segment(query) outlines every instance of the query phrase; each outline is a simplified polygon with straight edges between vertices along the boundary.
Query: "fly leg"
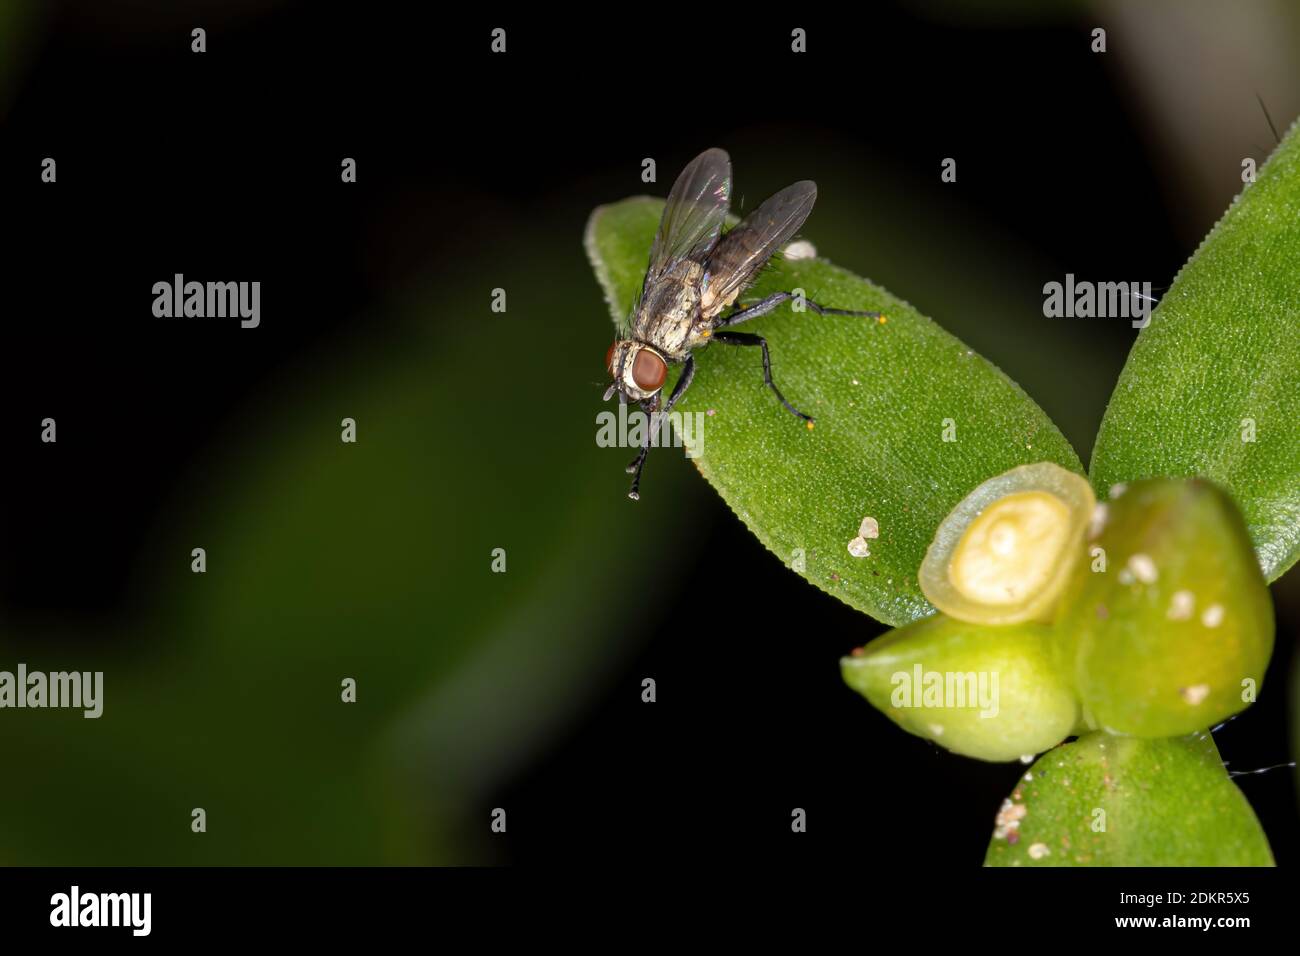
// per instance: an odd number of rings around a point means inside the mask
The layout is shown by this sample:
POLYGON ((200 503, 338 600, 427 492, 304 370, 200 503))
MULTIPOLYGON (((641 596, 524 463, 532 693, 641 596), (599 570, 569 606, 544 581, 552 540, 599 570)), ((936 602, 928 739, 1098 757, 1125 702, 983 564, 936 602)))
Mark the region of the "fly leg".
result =
POLYGON ((788 402, 777 387, 772 377, 769 348, 765 339, 761 336, 750 333, 718 331, 712 337, 713 341, 729 345, 761 347, 764 382, 774 393, 787 410, 806 422, 811 423, 815 420, 810 416, 800 411, 788 402))
MULTIPOLYGON (((651 415, 639 455, 629 465, 626 470, 634 476, 629 494, 631 500, 639 500, 639 487, 641 475, 648 452, 652 436, 657 426, 654 416, 658 405, 658 395, 641 405, 651 415)), ((693 357, 688 355, 684 362, 683 369, 660 415, 666 417, 681 396, 689 386, 695 374, 695 365, 693 357)))
MULTIPOLYGON (((785 302, 796 298, 793 292, 779 292, 768 296, 752 306, 740 310, 720 319, 715 328, 721 328, 737 324, 769 313, 785 302)), ((804 305, 819 315, 838 315, 879 318, 882 313, 871 311, 860 311, 839 309, 824 306, 809 299, 804 299, 804 305)))
POLYGON ((641 475, 651 442, 653 431, 653 415, 658 403, 658 395, 647 401, 640 403, 643 411, 650 417, 639 453, 627 467, 626 472, 633 475, 631 487, 628 497, 634 500, 639 500, 639 486, 641 475))

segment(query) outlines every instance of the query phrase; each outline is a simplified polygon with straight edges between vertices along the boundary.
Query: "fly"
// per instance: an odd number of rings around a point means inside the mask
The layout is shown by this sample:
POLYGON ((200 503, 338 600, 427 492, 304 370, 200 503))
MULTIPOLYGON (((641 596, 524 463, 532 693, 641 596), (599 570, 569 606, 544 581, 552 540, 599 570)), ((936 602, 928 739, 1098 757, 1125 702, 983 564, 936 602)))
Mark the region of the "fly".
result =
MULTIPOLYGON (((610 345, 605 363, 614 381, 603 395, 606 401, 617 392, 621 402, 635 401, 649 416, 659 412, 661 392, 669 364, 683 364, 683 369, 660 414, 666 416, 688 388, 696 371, 692 351, 711 342, 761 349, 764 382, 788 411, 811 426, 813 419, 789 403, 773 381, 768 345, 763 336, 726 329, 770 312, 796 295, 791 292, 776 292, 744 308, 737 302, 764 266, 807 220, 817 196, 813 181, 800 181, 773 195, 725 234, 722 230, 730 206, 731 166, 728 153, 715 147, 700 154, 682 171, 670 191, 650 254, 649 266, 626 333, 610 345)), ((633 476, 629 497, 638 501, 640 479, 654 430, 650 427, 637 457, 626 468, 633 476)), ((806 306, 816 313, 877 318, 881 313, 830 308, 805 299, 806 306)))

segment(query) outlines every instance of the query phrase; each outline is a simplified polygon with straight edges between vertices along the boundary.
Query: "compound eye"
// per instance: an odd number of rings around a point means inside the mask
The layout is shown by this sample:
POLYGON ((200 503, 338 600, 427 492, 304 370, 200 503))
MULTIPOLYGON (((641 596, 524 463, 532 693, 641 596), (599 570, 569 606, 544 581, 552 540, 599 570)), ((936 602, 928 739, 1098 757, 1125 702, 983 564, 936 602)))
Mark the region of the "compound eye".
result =
POLYGON ((614 374, 612 364, 614 356, 618 344, 616 340, 608 349, 605 359, 605 364, 607 369, 612 376, 614 374))
POLYGON ((638 352, 633 364, 632 377, 637 387, 647 392, 657 391, 663 384, 667 373, 667 366, 663 359, 654 352, 643 348, 638 352))

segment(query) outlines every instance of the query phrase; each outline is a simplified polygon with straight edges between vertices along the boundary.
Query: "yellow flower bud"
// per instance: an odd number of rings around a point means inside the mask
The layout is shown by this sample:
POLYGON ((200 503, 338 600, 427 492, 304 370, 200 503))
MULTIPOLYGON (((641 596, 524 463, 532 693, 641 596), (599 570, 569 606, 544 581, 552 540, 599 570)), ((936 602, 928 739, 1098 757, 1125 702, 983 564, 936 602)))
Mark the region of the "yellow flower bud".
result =
POLYGON ((1083 539, 1096 500, 1086 479, 1055 464, 1044 462, 1018 467, 984 482, 959 503, 941 524, 920 568, 919 581, 923 593, 935 607, 954 618, 974 623, 1001 624, 1048 619, 1081 552, 1083 539))

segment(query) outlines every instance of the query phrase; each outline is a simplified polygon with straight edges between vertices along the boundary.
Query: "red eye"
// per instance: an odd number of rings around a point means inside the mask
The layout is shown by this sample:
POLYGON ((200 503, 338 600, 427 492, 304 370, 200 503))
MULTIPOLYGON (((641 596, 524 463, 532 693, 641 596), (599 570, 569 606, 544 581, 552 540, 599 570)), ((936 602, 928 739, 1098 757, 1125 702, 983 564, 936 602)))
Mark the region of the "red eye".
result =
POLYGON ((647 392, 654 392, 662 386, 666 377, 667 369, 666 364, 662 358, 650 350, 644 348, 639 350, 633 364, 632 374, 633 380, 640 389, 647 392))
POLYGON ((608 349, 605 359, 605 366, 612 376, 613 372, 612 364, 616 348, 618 344, 616 340, 608 349))

